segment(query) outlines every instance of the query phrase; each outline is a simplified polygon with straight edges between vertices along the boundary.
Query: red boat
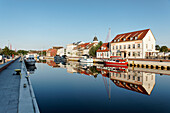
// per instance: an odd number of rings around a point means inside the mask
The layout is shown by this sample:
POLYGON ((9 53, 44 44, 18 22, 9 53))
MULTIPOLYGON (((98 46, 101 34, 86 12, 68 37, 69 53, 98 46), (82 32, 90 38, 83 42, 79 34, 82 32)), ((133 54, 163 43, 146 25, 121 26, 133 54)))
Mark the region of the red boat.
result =
POLYGON ((114 66, 112 65, 117 66, 127 66, 128 64, 128 59, 121 58, 120 56, 111 56, 110 59, 106 59, 104 60, 104 64, 107 66, 114 66))

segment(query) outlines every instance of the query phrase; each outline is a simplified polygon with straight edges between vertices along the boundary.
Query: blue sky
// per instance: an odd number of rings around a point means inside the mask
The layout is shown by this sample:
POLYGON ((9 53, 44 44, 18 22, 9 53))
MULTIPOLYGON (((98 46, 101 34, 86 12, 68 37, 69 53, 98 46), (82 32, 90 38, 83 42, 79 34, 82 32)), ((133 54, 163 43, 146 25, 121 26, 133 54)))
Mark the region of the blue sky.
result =
POLYGON ((144 29, 149 28, 151 29, 156 39, 156 43, 160 45, 165 45, 170 47, 170 34, 169 36, 170 28, 170 0, 0 0, 0 48, 2 48, 8 44, 8 40, 12 45, 14 49, 43 49, 47 49, 53 46, 64 46, 73 42, 80 41, 88 42, 92 41, 94 36, 96 35, 100 41, 105 41, 109 28, 111 28, 111 34, 112 40, 117 34, 121 33, 144 29))

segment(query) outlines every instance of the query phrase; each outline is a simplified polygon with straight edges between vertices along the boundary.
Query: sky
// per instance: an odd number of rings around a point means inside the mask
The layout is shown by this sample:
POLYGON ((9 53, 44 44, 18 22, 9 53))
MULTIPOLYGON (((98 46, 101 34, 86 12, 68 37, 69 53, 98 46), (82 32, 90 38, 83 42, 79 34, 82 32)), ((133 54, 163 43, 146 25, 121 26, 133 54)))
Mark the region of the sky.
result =
POLYGON ((65 46, 74 42, 80 41, 87 42, 92 42, 94 36, 97 36, 98 40, 105 42, 109 29, 111 27, 111 37, 110 42, 117 34, 146 29, 150 28, 156 39, 156 44, 168 46, 170 49, 170 34, 169 36, 170 28, 170 0, 0 0, 0 48, 3 48, 9 44, 7 43, 11 43, 13 49, 39 50, 51 48, 53 46, 65 46))

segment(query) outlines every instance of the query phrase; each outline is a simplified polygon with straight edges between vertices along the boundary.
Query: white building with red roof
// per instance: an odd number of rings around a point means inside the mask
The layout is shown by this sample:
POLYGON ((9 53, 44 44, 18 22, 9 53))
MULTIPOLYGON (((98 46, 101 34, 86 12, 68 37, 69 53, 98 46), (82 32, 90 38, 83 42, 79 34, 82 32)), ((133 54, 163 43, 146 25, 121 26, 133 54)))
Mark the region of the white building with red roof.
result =
POLYGON ((96 57, 99 58, 110 58, 110 52, 109 47, 109 43, 103 43, 101 47, 96 51, 96 57))
POLYGON ((156 40, 153 34, 150 29, 146 29, 144 30, 136 31, 127 33, 119 34, 111 41, 111 45, 110 49, 111 53, 111 56, 117 56, 118 54, 118 52, 120 52, 119 54, 124 58, 145 58, 154 55, 157 51, 155 50, 155 46, 156 40))
POLYGON ((89 51, 91 48, 92 47, 97 45, 98 44, 98 40, 96 36, 95 36, 93 40, 93 42, 83 43, 85 42, 79 43, 68 44, 66 48, 66 53, 68 54, 65 54, 69 57, 79 57, 83 55, 89 55, 89 51))

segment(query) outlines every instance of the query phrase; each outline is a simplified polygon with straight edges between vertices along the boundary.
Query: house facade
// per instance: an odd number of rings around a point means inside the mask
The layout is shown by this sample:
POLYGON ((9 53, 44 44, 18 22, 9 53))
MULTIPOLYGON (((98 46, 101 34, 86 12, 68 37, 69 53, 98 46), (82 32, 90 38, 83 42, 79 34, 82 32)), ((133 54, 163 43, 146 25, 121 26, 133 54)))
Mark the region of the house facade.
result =
POLYGON ((93 40, 93 42, 90 42, 86 43, 82 42, 81 41, 76 43, 70 44, 67 45, 66 50, 66 55, 69 57, 79 57, 83 55, 89 55, 89 51, 91 48, 92 47, 97 45, 98 44, 98 40, 96 36, 95 36, 93 40))
POLYGON ((111 41, 110 52, 111 50, 111 56, 117 56, 119 55, 123 57, 124 58, 145 58, 151 56, 158 51, 155 50, 155 46, 156 40, 153 34, 150 29, 146 29, 144 30, 136 31, 127 33, 119 34, 111 41))
POLYGON ((110 51, 109 47, 110 43, 103 43, 101 47, 96 51, 96 57, 99 58, 110 58, 110 51))

